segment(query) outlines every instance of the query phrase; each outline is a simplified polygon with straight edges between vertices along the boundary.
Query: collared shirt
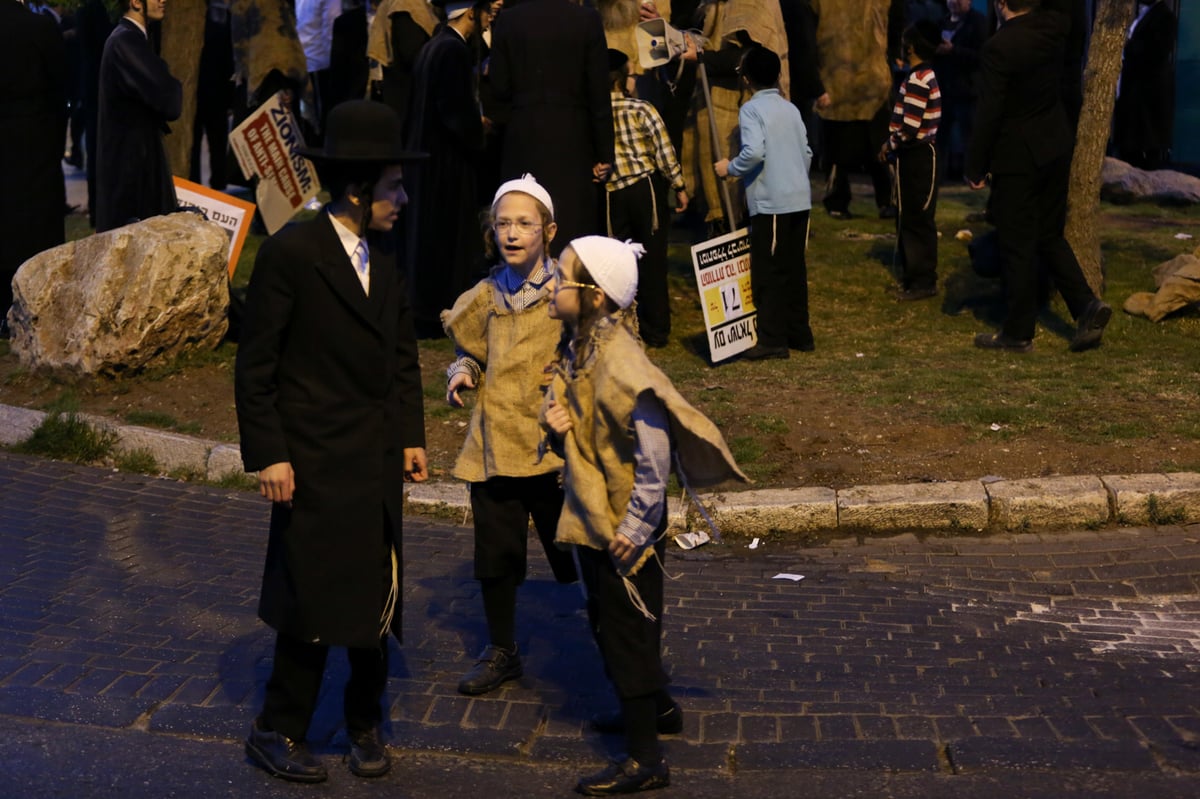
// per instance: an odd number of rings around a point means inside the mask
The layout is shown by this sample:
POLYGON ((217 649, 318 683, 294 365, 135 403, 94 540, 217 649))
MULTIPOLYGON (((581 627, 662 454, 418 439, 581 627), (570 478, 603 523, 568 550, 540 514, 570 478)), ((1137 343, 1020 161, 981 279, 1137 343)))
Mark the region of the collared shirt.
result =
MULTIPOLYGON (((542 289, 552 277, 555 265, 552 259, 546 258, 535 267, 527 278, 522 276, 510 266, 506 265, 495 278, 501 301, 505 303, 507 309, 515 313, 524 312, 539 296, 542 289)), ((456 349, 456 359, 447 369, 447 380, 452 379, 456 374, 465 373, 469 375, 473 383, 477 386, 482 376, 482 366, 473 358, 456 349)))
POLYGON ((123 18, 128 20, 132 23, 142 32, 143 36, 148 37, 146 26, 140 21, 134 17, 127 15, 123 18))
POLYGON ((743 178, 750 215, 769 214, 783 214, 812 209, 809 171, 812 155, 803 121, 796 106, 783 98, 778 89, 765 89, 756 92, 739 110, 739 127, 742 145, 738 155, 729 163, 728 174, 743 178))
POLYGON ((365 240, 347 227, 331 214, 327 213, 327 217, 330 221, 349 260, 356 268, 355 259, 355 253, 361 242, 368 257, 364 272, 360 272, 355 268, 356 276, 363 287, 364 293, 369 296, 370 273, 369 264, 369 249, 365 240))
POLYGON ((627 97, 620 92, 612 91, 611 98, 614 124, 615 152, 612 175, 604 187, 609 191, 625 188, 657 170, 663 174, 676 192, 685 189, 681 168, 661 117, 652 105, 639 99, 627 97))
POLYGON ((333 22, 342 12, 342 0, 297 0, 295 7, 298 37, 306 57, 307 69, 310 73, 330 68, 331 59, 333 22))

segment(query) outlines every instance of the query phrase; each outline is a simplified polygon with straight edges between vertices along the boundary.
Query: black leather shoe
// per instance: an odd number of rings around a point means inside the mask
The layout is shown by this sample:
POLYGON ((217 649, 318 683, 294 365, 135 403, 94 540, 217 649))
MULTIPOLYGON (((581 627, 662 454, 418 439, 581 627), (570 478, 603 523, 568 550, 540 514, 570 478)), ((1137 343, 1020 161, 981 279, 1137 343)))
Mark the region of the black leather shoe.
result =
POLYGON ((602 796, 632 793, 666 787, 670 784, 669 770, 665 759, 660 759, 656 764, 642 765, 629 756, 622 761, 613 763, 599 773, 580 779, 574 790, 586 796, 602 796))
POLYGON ((815 343, 811 340, 789 340, 787 349, 802 352, 813 352, 815 349, 815 343))
POLYGON ((879 207, 879 218, 883 220, 894 219, 898 217, 898 210, 896 206, 890 205, 879 207))
POLYGON ((1008 337, 1001 333, 979 333, 974 340, 975 346, 982 349, 1005 350, 1014 352, 1027 353, 1033 351, 1033 342, 1029 339, 1016 339, 1008 337))
POLYGON ((252 726, 251 732, 245 742, 245 752, 251 760, 276 777, 293 782, 314 783, 325 781, 328 775, 326 770, 309 751, 306 744, 301 741, 294 741, 279 733, 262 729, 256 721, 252 726))
POLYGON ((507 681, 519 678, 523 673, 522 665, 516 647, 511 651, 490 644, 480 656, 474 667, 463 677, 458 686, 458 692, 469 695, 480 695, 496 689, 507 681))
POLYGON ((1103 330, 1111 319, 1112 311, 1110 306, 1098 299, 1094 299, 1080 316, 1076 332, 1069 345, 1069 352, 1081 352, 1100 346, 1103 330))
MULTIPOLYGON (((658 734, 666 735, 682 733, 683 728, 683 721, 682 710, 676 702, 668 709, 656 716, 656 729, 658 734)), ((622 734, 626 731, 624 716, 618 711, 612 713, 597 715, 590 720, 590 725, 593 730, 606 734, 622 734)))
POLYGON ((929 298, 936 297, 938 292, 936 286, 913 288, 898 288, 893 293, 894 298, 898 301, 903 302, 917 301, 929 298))
POLYGON ((744 360, 755 361, 774 359, 789 359, 789 350, 785 347, 767 347, 760 344, 755 345, 739 354, 739 357, 744 360))
POLYGON ((368 778, 378 777, 387 773, 391 767, 391 761, 385 747, 381 741, 377 729, 350 733, 351 747, 348 763, 348 767, 352 774, 359 777, 368 778))

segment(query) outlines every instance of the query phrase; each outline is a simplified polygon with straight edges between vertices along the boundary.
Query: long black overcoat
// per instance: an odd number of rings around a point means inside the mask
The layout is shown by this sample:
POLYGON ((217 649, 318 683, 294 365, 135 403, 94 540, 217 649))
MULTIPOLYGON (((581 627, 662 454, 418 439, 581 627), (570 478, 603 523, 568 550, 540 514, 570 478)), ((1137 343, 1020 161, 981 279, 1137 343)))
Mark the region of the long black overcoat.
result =
POLYGON ((0 284, 0 319, 6 314, 11 303, 11 280, 22 263, 36 253, 64 242, 65 195, 61 162, 66 128, 66 70, 63 38, 51 17, 34 13, 13 0, 0 0, 0 89, 0 284))
POLYGON ((483 248, 478 207, 477 169, 484 145, 484 131, 474 77, 475 61, 470 47, 456 31, 446 25, 421 49, 414 66, 410 109, 406 119, 406 148, 430 154, 409 174, 414 202, 407 215, 407 275, 419 335, 441 335, 440 313, 453 305, 456 298, 482 277, 483 248))
POLYGON ((106 231, 138 220, 174 211, 176 204, 172 175, 163 144, 163 135, 169 130, 167 123, 179 118, 182 108, 182 88, 180 82, 171 75, 165 62, 153 50, 147 38, 133 22, 123 18, 106 41, 100 67, 97 150, 96 231, 106 231))
MULTIPOLYGON (((253 472, 275 463, 291 462, 297 481, 292 505, 273 504, 259 615, 272 628, 300 640, 355 647, 378 646, 380 613, 385 601, 381 553, 391 544, 399 558, 405 448, 424 447, 423 406, 416 344, 407 297, 394 258, 378 240, 370 243, 370 298, 364 292, 327 214, 286 228, 262 244, 249 287, 244 328, 239 342, 235 386, 243 462, 253 472)), ((399 634, 399 604, 391 629, 399 634)))
POLYGON ((504 137, 500 179, 509 180, 529 171, 548 190, 554 203, 558 232, 551 249, 556 256, 574 237, 601 232, 597 189, 591 178, 594 163, 613 163, 614 135, 608 76, 607 46, 601 18, 595 9, 578 6, 568 0, 525 0, 500 14, 494 23, 490 64, 490 82, 497 98, 511 104, 511 114, 504 137))

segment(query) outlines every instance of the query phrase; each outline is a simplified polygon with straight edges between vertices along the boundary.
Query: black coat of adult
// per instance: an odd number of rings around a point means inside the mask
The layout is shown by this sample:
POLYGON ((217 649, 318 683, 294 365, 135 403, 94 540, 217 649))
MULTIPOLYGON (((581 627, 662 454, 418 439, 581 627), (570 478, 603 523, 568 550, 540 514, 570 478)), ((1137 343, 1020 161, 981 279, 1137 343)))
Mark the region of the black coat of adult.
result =
POLYGON ((165 62, 154 51, 145 34, 130 19, 123 18, 106 41, 100 69, 96 203, 96 230, 105 231, 139 220, 173 211, 177 205, 172 176, 163 143, 163 136, 169 129, 167 123, 180 117, 182 106, 182 88, 180 82, 171 75, 165 62))
POLYGON ((33 13, 14 0, 0 0, 0 74, 6 76, 0 82, 0 205, 0 320, 11 305, 11 279, 22 263, 34 254, 64 242, 65 194, 61 161, 66 127, 66 69, 63 38, 52 17, 33 13))
MULTIPOLYGON (((327 214, 284 229, 263 243, 252 274, 236 366, 235 390, 243 461, 248 472, 290 461, 296 482, 292 504, 273 504, 259 610, 260 618, 279 632, 301 641, 365 648, 378 647, 385 586, 371 564, 383 565, 381 554, 389 538, 399 558, 405 448, 424 447, 423 407, 416 346, 403 279, 382 241, 370 242, 370 297, 365 294, 327 214)), ((399 601, 391 628, 399 635, 399 601)))
POLYGON ((558 233, 551 248, 556 255, 574 237, 600 232, 597 191, 592 169, 596 163, 613 163, 614 135, 608 77, 607 45, 599 12, 573 4, 570 0, 525 0, 501 13, 494 22, 489 79, 498 98, 511 104, 511 116, 505 134, 500 179, 513 179, 528 171, 547 189, 554 203, 558 233))
POLYGON ((1165 151, 1171 147, 1173 137, 1175 86, 1172 56, 1176 41, 1177 21, 1165 2, 1156 2, 1143 16, 1125 45, 1121 79, 1121 89, 1114 111, 1114 138, 1119 156, 1128 160, 1148 151, 1165 151))
MULTIPOLYGON (((980 51, 987 37, 987 22, 983 14, 973 9, 968 9, 961 19, 950 40, 952 48, 949 52, 936 54, 932 63, 938 82, 943 104, 950 102, 969 102, 975 95, 975 78, 978 68, 980 51)), ((950 25, 948 15, 943 22, 943 26, 950 25)))
POLYGON ((479 280, 483 253, 479 219, 477 168, 484 146, 484 131, 475 84, 475 59, 471 47, 457 31, 445 25, 421 50, 414 65, 411 104, 406 119, 406 149, 430 154, 428 158, 409 173, 408 183, 415 201, 406 214, 406 269, 416 328, 420 336, 441 337, 440 312, 451 307, 456 297, 479 280))
POLYGON ((990 211, 1004 258, 1008 307, 1002 333, 1012 339, 1033 339, 1036 325, 1037 301, 1044 272, 1050 276, 1076 320, 1095 298, 1063 233, 1074 135, 1061 95, 1061 78, 1070 20, 1065 15, 1049 11, 1036 11, 1010 18, 985 44, 981 54, 977 107, 972 138, 968 147, 964 174, 974 184, 992 175, 990 211))

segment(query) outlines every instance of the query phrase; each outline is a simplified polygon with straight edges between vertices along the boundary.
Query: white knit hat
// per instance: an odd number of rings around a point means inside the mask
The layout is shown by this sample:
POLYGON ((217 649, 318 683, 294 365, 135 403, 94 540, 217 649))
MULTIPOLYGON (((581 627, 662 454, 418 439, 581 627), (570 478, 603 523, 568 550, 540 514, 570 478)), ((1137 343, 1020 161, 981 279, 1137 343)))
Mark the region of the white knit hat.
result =
POLYGON ((521 178, 507 181, 498 188, 494 196, 492 206, 493 212, 501 199, 506 193, 519 192, 532 196, 544 205, 553 219, 554 214, 554 206, 549 193, 530 173, 524 173, 521 178))
POLYGON ((597 284, 621 309, 628 308, 634 300, 638 284, 637 260, 646 252, 641 244, 627 240, 623 242, 609 237, 594 235, 573 239, 569 245, 597 284))

